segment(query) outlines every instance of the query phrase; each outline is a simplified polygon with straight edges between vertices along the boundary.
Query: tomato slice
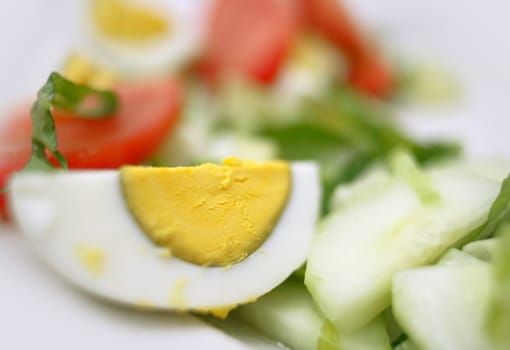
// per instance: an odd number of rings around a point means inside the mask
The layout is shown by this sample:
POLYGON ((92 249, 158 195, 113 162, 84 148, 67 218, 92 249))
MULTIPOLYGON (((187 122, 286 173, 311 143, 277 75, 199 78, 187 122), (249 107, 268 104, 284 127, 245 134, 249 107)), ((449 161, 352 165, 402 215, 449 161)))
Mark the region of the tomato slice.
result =
POLYGON ((300 18, 299 4, 294 0, 217 0, 214 5, 204 50, 204 56, 199 69, 206 79, 213 82, 219 80, 222 76, 232 73, 241 75, 262 83, 269 83, 274 80, 290 48, 299 26, 300 18))
POLYGON ((338 48, 347 58, 350 64, 349 79, 350 84, 356 88, 366 93, 378 96, 384 96, 388 94, 392 91, 394 84, 394 78, 391 70, 382 57, 370 44, 366 39, 360 29, 339 0, 303 0, 303 9, 304 15, 307 21, 313 28, 317 30, 338 48))
POLYGON ((348 79, 350 85, 357 89, 370 95, 382 97, 389 95, 393 90, 395 84, 393 74, 387 64, 381 58, 373 57, 352 64, 350 68, 348 79))
MULTIPOLYGON (((93 168, 116 168, 125 164, 136 164, 146 159, 155 152, 175 124, 183 99, 183 94, 180 84, 175 80, 164 80, 130 83, 118 87, 116 91, 119 97, 119 110, 110 119, 90 120, 75 118, 71 115, 56 111, 54 117, 58 140, 58 148, 66 158, 70 168, 78 169, 93 168)), ((30 106, 26 105, 16 110, 0 132, 0 187, 4 188, 9 177, 14 171, 18 171, 29 161, 31 146, 31 127, 30 106)), ((5 198, 0 194, 0 215, 6 218, 5 198)))
MULTIPOLYGON (((30 156, 30 138, 24 142, 11 140, 10 143, 4 144, 4 137, 0 137, 1 141, 4 145, 0 149, 0 188, 4 189, 7 184, 7 182, 12 173, 21 169, 27 162, 30 156)), ((7 219, 6 198, 4 194, 0 192, 0 218, 7 219)))

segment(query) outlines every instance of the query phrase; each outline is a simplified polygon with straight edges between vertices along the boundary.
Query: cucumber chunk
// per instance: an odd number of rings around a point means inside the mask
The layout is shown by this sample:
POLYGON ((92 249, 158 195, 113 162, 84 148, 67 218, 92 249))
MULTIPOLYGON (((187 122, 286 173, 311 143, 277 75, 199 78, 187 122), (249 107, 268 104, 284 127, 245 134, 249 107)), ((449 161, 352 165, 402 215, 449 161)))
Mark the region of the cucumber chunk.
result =
POLYGON ((366 326, 352 333, 348 334, 339 333, 339 350, 391 350, 391 346, 384 319, 381 314, 373 320, 366 326))
POLYGON ((318 342, 325 320, 315 306, 312 299, 302 283, 290 279, 252 304, 245 305, 232 312, 232 316, 239 318, 248 324, 258 329, 273 339, 279 341, 295 350, 307 350, 316 349, 318 342))
POLYGON ((288 348, 268 337, 266 335, 242 321, 233 317, 229 317, 225 319, 221 319, 211 316, 205 316, 204 318, 208 323, 235 338, 239 340, 253 350, 283 350, 288 348))
POLYGON ((492 262, 494 259, 495 250, 498 244, 499 238, 484 239, 486 240, 475 241, 467 244, 461 249, 465 252, 481 260, 488 262, 492 262))
MULTIPOLYGON (((495 182, 455 167, 444 167, 428 170, 425 174, 431 187, 438 195, 438 200, 423 201, 423 191, 418 193, 416 184, 401 176, 391 176, 385 188, 371 185, 374 190, 370 195, 358 189, 358 193, 363 193, 363 200, 359 199, 348 205, 344 202, 320 223, 309 255, 305 277, 305 283, 319 307, 341 332, 348 333, 361 328, 390 305, 392 276, 397 271, 434 262, 450 247, 460 240, 484 221, 491 205, 499 190, 499 185, 495 182)), ((418 181, 424 178, 419 174, 418 181)))
POLYGON ((437 265, 446 266, 469 266, 469 264, 473 264, 479 266, 480 259, 477 258, 463 251, 454 248, 448 250, 439 261, 437 265))
POLYGON ((489 265, 464 253, 458 251, 445 258, 439 265, 406 270, 396 273, 393 280, 393 312, 398 322, 409 337, 413 344, 424 350, 477 350, 492 349, 491 341, 486 333, 484 324, 491 291, 491 269, 489 265), (469 259, 469 264, 463 263, 463 259, 469 259))
POLYGON ((387 334, 383 316, 381 315, 372 320, 368 325, 357 331, 349 334, 343 334, 338 332, 335 327, 330 321, 326 321, 323 327, 317 350, 391 350, 391 346, 388 334, 387 334))
POLYGON ((338 332, 335 326, 323 316, 314 304, 313 300, 301 281, 291 278, 281 285, 252 304, 242 306, 232 312, 232 317, 252 326, 276 341, 297 350, 390 350, 391 346, 382 315, 377 317, 365 327, 353 333, 345 334, 338 332))

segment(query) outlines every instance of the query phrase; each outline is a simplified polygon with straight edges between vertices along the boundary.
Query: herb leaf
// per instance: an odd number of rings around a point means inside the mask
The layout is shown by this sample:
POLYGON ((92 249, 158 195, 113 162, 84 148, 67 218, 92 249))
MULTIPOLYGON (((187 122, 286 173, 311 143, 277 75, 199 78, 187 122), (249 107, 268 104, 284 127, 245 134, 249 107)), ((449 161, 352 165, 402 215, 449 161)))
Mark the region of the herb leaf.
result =
POLYGON ((60 74, 52 72, 44 86, 38 91, 37 98, 33 105, 31 110, 32 124, 32 151, 31 158, 23 170, 36 171, 40 170, 45 171, 52 170, 54 167, 45 154, 47 150, 53 154, 62 168, 67 169, 67 162, 65 158, 57 149, 57 137, 55 129, 55 124, 51 113, 53 108, 57 108, 68 111, 72 111, 77 117, 91 119, 96 119, 108 117, 117 109, 118 103, 116 95, 110 91, 101 91, 82 85, 77 85, 61 76, 60 74))
POLYGON ((322 213, 326 214, 329 210, 329 200, 336 185, 350 182, 376 162, 386 160, 395 149, 409 151, 420 165, 455 156, 460 152, 460 147, 454 143, 437 142, 425 144, 415 142, 394 124, 382 108, 351 90, 344 88, 334 90, 329 94, 320 98, 306 100, 301 111, 300 118, 291 125, 268 125, 260 131, 260 135, 274 141, 278 148, 280 158, 288 160, 315 160, 320 164, 322 173, 323 196, 322 213))
POLYGON ((456 244, 457 247, 461 247, 470 242, 490 238, 494 236, 500 226, 507 221, 510 221, 510 174, 503 181, 499 192, 491 207, 486 221, 479 227, 473 231, 466 237, 456 244))
POLYGON ((491 207, 488 216, 487 220, 483 226, 479 230, 477 239, 484 239, 489 238, 493 236, 496 230, 500 225, 502 223, 510 216, 510 175, 505 178, 503 182, 499 193, 491 207))
POLYGON ((497 234, 499 241, 495 253, 493 270, 494 274, 494 290, 492 296, 487 323, 490 333, 493 337, 495 349, 508 349, 510 345, 510 222, 508 218, 498 227, 497 234))

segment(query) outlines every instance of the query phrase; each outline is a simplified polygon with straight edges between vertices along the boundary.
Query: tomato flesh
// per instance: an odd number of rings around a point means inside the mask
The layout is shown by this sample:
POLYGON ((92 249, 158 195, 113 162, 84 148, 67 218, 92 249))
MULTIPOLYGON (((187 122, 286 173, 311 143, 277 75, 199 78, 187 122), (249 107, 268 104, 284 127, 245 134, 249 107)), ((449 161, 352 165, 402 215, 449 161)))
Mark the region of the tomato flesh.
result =
POLYGON ((361 91, 369 94, 381 97, 387 95, 393 90, 394 84, 394 78, 391 70, 379 53, 372 47, 340 1, 336 0, 303 0, 303 5, 304 15, 309 25, 318 31, 338 48, 347 58, 349 65, 348 80, 351 85, 361 91))
MULTIPOLYGON (((54 116, 59 150, 66 158, 71 169, 114 169, 126 164, 138 164, 154 153, 174 126, 183 100, 183 95, 180 84, 175 80, 163 80, 132 83, 119 86, 116 90, 120 102, 118 111, 108 119, 90 120, 76 118, 66 112, 54 111, 54 116)), ((0 151, 0 187, 4 188, 11 174, 24 166, 30 157, 31 143, 31 126, 30 107, 26 105, 18 109, 3 127, 0 136, 0 141, 3 145, 0 151)), ((6 219, 6 205, 4 196, 0 194, 0 215, 6 219)))
POLYGON ((216 82, 226 75, 231 74, 238 74, 261 83, 271 83, 277 75, 291 46, 299 26, 299 4, 293 0, 219 0, 215 2, 204 50, 204 57, 200 66, 201 72, 208 81, 216 82))

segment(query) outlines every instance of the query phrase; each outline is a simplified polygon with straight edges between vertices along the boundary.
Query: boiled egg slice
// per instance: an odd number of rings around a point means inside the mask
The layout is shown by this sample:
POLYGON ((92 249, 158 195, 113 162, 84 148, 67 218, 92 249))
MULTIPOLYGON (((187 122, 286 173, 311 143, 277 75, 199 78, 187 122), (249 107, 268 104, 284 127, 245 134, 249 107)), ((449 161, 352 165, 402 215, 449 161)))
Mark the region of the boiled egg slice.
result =
POLYGON ((73 49, 121 77, 133 77, 172 72, 176 71, 189 61, 200 49, 204 32, 209 0, 197 0, 192 3, 176 0, 92 0, 84 2, 84 15, 81 22, 77 24, 80 34, 80 40, 73 49))
POLYGON ((207 164, 195 167, 162 168, 126 167, 118 171, 79 171, 44 173, 21 173, 14 176, 10 184, 9 197, 14 219, 40 255, 56 270, 77 285, 97 295, 126 304, 163 309, 207 311, 222 316, 236 305, 252 301, 274 288, 305 262, 319 209, 320 191, 317 165, 306 162, 289 163, 279 162, 254 163, 230 159, 223 165, 207 164))

